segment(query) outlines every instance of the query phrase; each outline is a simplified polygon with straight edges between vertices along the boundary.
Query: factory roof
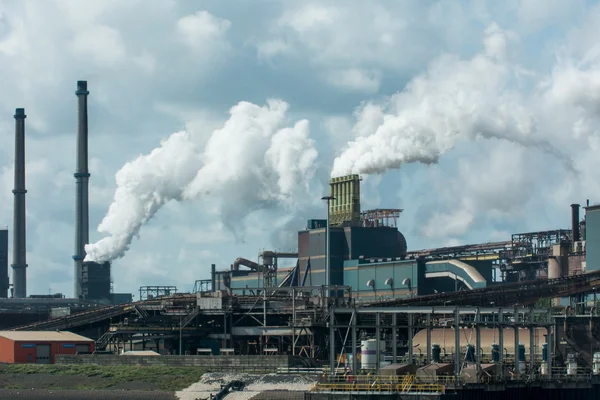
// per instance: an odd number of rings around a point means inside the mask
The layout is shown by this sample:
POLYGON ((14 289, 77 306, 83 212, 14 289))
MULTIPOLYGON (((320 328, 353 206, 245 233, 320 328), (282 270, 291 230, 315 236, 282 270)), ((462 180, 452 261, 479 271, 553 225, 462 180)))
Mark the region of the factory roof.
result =
POLYGON ((0 337, 15 341, 33 341, 56 342, 70 341, 89 342, 93 342, 93 340, 86 337, 69 332, 61 331, 0 331, 0 337))

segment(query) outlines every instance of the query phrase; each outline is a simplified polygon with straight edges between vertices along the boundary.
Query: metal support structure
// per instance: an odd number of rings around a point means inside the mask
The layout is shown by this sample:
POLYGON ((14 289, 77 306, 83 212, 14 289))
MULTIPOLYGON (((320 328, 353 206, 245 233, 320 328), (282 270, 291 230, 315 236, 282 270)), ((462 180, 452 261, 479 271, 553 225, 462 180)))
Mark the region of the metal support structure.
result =
POLYGON ((476 363, 477 381, 480 382, 481 374, 481 337, 480 332, 481 316, 478 309, 475 319, 476 347, 475 345, 476 359, 476 363))
MULTIPOLYGON (((529 329, 530 331, 530 344, 529 351, 530 349, 529 360, 529 368, 530 378, 533 379, 534 377, 534 366, 535 358, 534 360, 535 348, 535 328, 532 324, 529 329)), ((531 312, 529 315, 529 322, 532 323, 534 322, 534 314, 531 312)))
POLYGON ((15 157, 14 188, 13 192, 14 196, 13 245, 13 279, 14 297, 19 298, 27 298, 27 293, 26 268, 27 268, 26 255, 26 205, 25 196, 27 192, 25 188, 25 120, 26 116, 23 108, 18 108, 15 112, 15 157))
POLYGON ((332 309, 330 313, 329 340, 329 344, 330 356, 329 354, 330 362, 330 374, 334 375, 335 371, 335 361, 336 357, 335 346, 335 315, 332 309))
POLYGON ((431 357, 432 353, 431 349, 432 345, 431 340, 431 314, 427 314, 426 317, 426 334, 427 338, 426 343, 427 348, 426 357, 426 363, 429 364, 431 363, 431 357))
POLYGON ((392 314, 392 344, 393 364, 397 363, 397 333, 397 314, 393 313, 395 314, 392 314))
POLYGON ((514 344, 515 352, 514 350, 515 356, 515 376, 520 376, 519 365, 519 315, 517 309, 515 309, 513 316, 515 324, 514 327, 514 344))
POLYGON ((413 322, 413 317, 412 313, 407 315, 408 325, 408 364, 412 364, 413 362, 413 326, 412 328, 413 322))
POLYGON ((376 365, 376 369, 377 373, 379 373, 380 367, 380 360, 379 356, 381 353, 381 340, 380 317, 380 313, 376 313, 375 315, 376 321, 375 320, 376 328, 376 344, 377 348, 376 353, 378 356, 376 365))
POLYGON ((326 230, 326 250, 325 281, 325 286, 328 287, 330 286, 330 277, 331 273, 330 266, 330 202, 336 198, 331 195, 322 197, 322 200, 326 200, 327 207, 326 230))
POLYGON ((85 245, 89 243, 89 204, 88 202, 89 190, 88 151, 88 124, 87 99, 89 92, 87 89, 87 81, 78 81, 76 93, 78 100, 78 118, 77 141, 77 168, 74 176, 76 180, 76 204, 75 227, 75 253, 73 257, 74 263, 74 298, 81 298, 83 294, 81 283, 82 275, 82 265, 85 258, 85 245))
MULTIPOLYGON (((548 377, 552 377, 553 358, 555 354, 554 345, 555 347, 554 333, 556 332, 555 325, 549 325, 547 328, 547 340, 548 346, 547 344, 548 358, 548 377)), ((552 323, 552 314, 551 310, 548 310, 548 323, 552 323)))
POLYGON ((461 367, 461 359, 460 336, 460 316, 459 307, 456 307, 455 310, 455 352, 455 377, 457 381, 460 377, 461 367))
POLYGON ((353 313, 353 317, 351 323, 351 331, 352 353, 352 373, 356 373, 358 369, 358 363, 356 350, 357 348, 357 335, 356 328, 358 315, 353 313))
POLYGON ((179 327, 179 355, 182 355, 182 315, 180 315, 179 327))
POLYGON ((498 314, 498 318, 499 340, 499 351, 500 377, 502 378, 504 375, 504 334, 503 336, 504 330, 504 322, 503 311, 500 307, 498 314))

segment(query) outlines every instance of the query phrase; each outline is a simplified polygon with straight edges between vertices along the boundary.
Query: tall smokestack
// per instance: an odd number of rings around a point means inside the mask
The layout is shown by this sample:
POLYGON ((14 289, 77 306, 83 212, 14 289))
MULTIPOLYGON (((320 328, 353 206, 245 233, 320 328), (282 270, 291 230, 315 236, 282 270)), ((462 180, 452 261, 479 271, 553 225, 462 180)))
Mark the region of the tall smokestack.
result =
POLYGON ((15 171, 14 195, 13 238, 13 275, 14 297, 19 298, 25 298, 27 295, 26 280, 26 209, 25 196, 26 192, 25 185, 25 120, 26 116, 23 108, 18 108, 15 112, 15 171))
POLYGON ((577 242, 580 241, 579 211, 580 205, 578 204, 571 204, 572 212, 572 234, 573 242, 577 242))
POLYGON ((89 243, 89 221, 88 188, 90 175, 88 171, 88 126, 87 103, 87 97, 89 93, 87 89, 87 81, 78 81, 76 93, 78 100, 78 119, 77 142, 77 168, 74 176, 76 180, 76 205, 75 228, 75 255, 73 256, 74 262, 74 297, 79 299, 82 295, 82 288, 81 284, 82 272, 82 264, 85 257, 85 245, 89 243))

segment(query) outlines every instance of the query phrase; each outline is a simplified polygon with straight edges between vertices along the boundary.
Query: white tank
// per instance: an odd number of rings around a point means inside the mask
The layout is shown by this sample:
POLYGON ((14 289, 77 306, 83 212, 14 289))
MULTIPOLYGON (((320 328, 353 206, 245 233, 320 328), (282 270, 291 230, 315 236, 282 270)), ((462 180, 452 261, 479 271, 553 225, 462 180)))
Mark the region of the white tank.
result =
POLYGON ((548 373, 548 364, 545 362, 544 361, 541 365, 541 375, 547 375, 548 373))
POLYGON ((596 375, 600 375, 600 352, 597 352, 593 354, 593 374, 596 375))
POLYGON ((577 373, 578 366, 577 361, 574 355, 572 354, 568 354, 567 359, 567 375, 576 375, 577 373))
POLYGON ((361 341, 361 365, 362 369, 376 369, 379 361, 379 356, 380 352, 377 346, 377 339, 369 339, 361 341))

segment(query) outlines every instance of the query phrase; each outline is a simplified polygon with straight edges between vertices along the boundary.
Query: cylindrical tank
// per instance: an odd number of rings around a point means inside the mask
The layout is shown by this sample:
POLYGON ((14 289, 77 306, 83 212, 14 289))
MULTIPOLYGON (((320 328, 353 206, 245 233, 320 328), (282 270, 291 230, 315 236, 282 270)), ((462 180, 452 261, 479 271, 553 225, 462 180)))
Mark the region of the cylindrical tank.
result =
POLYGON ((518 349, 518 360, 521 361, 525 361, 525 345, 520 343, 518 349))
POLYGON ((491 349, 492 347, 492 362, 494 363, 498 363, 500 360, 500 349, 498 344, 492 344, 491 349))
POLYGON ((559 260, 558 255, 549 258, 548 261, 548 279, 555 279, 560 277, 561 275, 561 268, 559 260))
POLYGON ((576 375, 577 373, 578 366, 576 358, 574 354, 568 354, 567 357, 567 375, 576 375))
POLYGON ((475 362, 475 348, 472 344, 468 344, 466 347, 466 361, 471 363, 475 362))
POLYGON ((517 363, 519 372, 524 372, 525 370, 525 345, 520 343, 518 347, 518 361, 517 363))
POLYGON ((600 375, 600 352, 597 352, 593 354, 593 374, 596 375, 600 375))
POLYGON ((548 345, 547 343, 543 343, 542 346, 542 358, 543 362, 547 362, 548 360, 548 345))
POLYGON ((433 344, 432 347, 432 362, 437 363, 439 363, 441 359, 441 348, 439 344, 433 344))
POLYGON ((377 367, 379 356, 379 350, 377 347, 377 339, 369 339, 361 341, 361 365, 362 369, 376 369, 377 367))

